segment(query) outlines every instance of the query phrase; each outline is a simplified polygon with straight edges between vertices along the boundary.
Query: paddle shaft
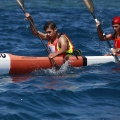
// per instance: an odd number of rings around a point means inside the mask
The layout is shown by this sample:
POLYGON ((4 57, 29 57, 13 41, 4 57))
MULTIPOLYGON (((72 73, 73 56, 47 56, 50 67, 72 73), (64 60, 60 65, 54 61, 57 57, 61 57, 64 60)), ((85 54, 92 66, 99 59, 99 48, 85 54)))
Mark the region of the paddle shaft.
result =
MULTIPOLYGON (((42 39, 37 30, 35 26, 29 17, 27 18, 34 29, 37 34, 37 35, 41 41, 48 53, 49 55, 50 52, 46 45, 44 43, 42 39)), ((25 15, 25 13, 26 13, 24 9, 22 9, 25 15)))
MULTIPOLYGON (((35 26, 29 17, 27 18, 34 29, 37 34, 37 35, 41 41, 47 52, 49 55, 50 52, 48 48, 43 41, 37 30, 35 26)), ((55 61, 52 57, 51 59, 52 63, 53 63, 56 68, 56 69, 60 69, 60 67, 55 61)), ((26 12, 23 6, 19 1, 20 0, 17 0, 17 2, 25 15, 26 12)))

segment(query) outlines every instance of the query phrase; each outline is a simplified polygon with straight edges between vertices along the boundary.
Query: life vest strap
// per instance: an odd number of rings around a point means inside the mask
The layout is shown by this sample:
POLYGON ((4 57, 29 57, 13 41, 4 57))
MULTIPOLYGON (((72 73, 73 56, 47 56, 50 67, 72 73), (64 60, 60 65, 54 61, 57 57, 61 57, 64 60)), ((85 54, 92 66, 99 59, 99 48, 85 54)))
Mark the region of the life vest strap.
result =
POLYGON ((82 53, 80 49, 76 49, 78 50, 74 50, 73 53, 68 54, 70 53, 66 54, 68 55, 74 55, 78 60, 78 56, 82 56, 82 53))

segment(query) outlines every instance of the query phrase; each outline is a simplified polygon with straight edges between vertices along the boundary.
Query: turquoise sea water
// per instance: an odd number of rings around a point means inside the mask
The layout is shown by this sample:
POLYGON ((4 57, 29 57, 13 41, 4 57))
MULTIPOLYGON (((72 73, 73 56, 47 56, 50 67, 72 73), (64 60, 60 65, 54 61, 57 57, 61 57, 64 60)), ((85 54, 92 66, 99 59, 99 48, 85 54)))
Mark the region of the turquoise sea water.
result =
MULTIPOLYGON (((28 75, 18 75, 14 76, 8 75, 0 75, 0 120, 120 120, 120 76, 119 65, 115 63, 108 63, 106 64, 101 64, 90 66, 83 67, 79 68, 67 68, 60 72, 56 72, 51 69, 38 71, 28 75), (115 68, 118 68, 116 72, 115 68)), ((96 30, 95 23, 91 15, 86 8, 82 0, 56 0, 25 0, 25 10, 30 13, 34 20, 37 28, 38 29, 44 32, 43 27, 46 21, 53 20, 55 21, 58 27, 59 32, 63 32, 67 34, 71 39, 76 49, 79 48, 81 49, 84 56, 88 56, 103 55, 109 52, 109 48, 106 42, 101 42, 98 37, 96 30)), ((9 53, 18 55, 35 56, 46 56, 47 54, 40 40, 32 35, 29 27, 29 23, 24 20, 24 15, 15 0, 13 1, 3 0, 5 1, 0 1, 0 47, 1 53, 9 53)), ((95 7, 95 14, 98 19, 102 22, 102 28, 106 33, 113 32, 111 21, 113 17, 120 14, 120 0, 111 0, 107 1, 103 0, 93 0, 95 7)), ((111 44, 113 43, 111 40, 111 44)))

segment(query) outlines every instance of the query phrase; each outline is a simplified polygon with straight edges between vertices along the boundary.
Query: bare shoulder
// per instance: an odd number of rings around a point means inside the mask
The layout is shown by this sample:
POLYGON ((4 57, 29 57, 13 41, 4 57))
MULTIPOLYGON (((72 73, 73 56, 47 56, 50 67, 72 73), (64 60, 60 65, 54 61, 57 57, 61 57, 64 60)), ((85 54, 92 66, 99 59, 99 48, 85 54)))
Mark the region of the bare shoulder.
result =
POLYGON ((66 40, 66 36, 64 34, 60 36, 59 39, 60 41, 63 40, 65 41, 66 40))

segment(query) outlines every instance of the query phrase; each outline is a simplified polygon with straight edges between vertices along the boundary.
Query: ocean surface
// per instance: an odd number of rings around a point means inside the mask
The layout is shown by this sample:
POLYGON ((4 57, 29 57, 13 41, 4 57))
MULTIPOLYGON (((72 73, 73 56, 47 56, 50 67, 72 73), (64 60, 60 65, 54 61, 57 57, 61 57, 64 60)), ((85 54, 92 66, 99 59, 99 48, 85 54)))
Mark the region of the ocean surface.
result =
MULTIPOLYGON (((112 63, 100 64, 78 68, 73 68, 65 66, 63 70, 59 72, 53 69, 41 70, 28 75, 0 75, 0 120, 120 120, 120 65, 116 63, 112 63)), ((82 0, 24 0, 24 7, 26 12, 29 12, 34 20, 37 29, 43 32, 43 27, 46 21, 53 20, 57 24, 59 32, 63 32, 67 34, 71 39, 76 49, 81 49, 83 56, 92 56, 103 55, 110 52, 109 47, 106 42, 101 42, 98 37, 96 29, 94 20, 91 15, 88 11, 82 0)), ((10 1, 6 0, 0 0, 0 53, 9 53, 17 55, 34 56, 47 56, 47 52, 41 42, 37 37, 33 36, 30 30, 29 26, 29 22, 25 20, 24 14, 17 4, 15 0, 10 1)), ((94 12, 97 18, 101 21, 104 32, 108 33, 113 31, 111 24, 111 21, 114 16, 120 15, 120 0, 93 0, 95 8, 94 12)), ((111 42, 112 46, 113 44, 112 40, 111 42)))

